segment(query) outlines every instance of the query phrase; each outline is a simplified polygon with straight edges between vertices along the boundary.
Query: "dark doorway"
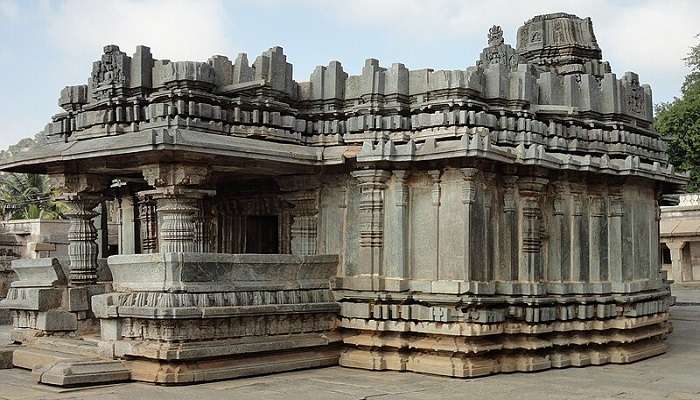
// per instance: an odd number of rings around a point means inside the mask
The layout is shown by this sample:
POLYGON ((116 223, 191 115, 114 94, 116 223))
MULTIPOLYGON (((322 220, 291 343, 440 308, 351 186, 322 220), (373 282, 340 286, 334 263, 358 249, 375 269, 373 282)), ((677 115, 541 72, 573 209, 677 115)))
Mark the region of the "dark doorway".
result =
POLYGON ((272 254, 279 253, 278 232, 278 216, 246 216, 245 252, 257 254, 272 254))

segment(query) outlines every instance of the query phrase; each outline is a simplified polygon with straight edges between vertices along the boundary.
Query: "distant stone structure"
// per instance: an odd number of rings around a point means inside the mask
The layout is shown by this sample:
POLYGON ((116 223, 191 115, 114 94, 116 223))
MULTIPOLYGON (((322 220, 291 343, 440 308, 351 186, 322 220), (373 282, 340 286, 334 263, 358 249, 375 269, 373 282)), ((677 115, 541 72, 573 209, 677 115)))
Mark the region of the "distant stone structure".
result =
POLYGON ((700 193, 680 194, 678 205, 661 207, 660 235, 664 248, 664 268, 676 283, 700 283, 700 193))
POLYGON ((659 266, 659 200, 663 194, 680 191, 688 180, 668 163, 665 143, 652 128, 652 90, 629 71, 620 80, 603 60, 589 20, 566 14, 549 14, 530 19, 519 30, 516 50, 504 42, 500 27, 492 27, 479 61, 464 70, 408 70, 402 63, 386 67, 369 58, 359 75, 349 75, 337 60, 316 68, 307 83, 292 80, 292 67, 280 47, 271 48, 250 63, 244 53, 234 60, 217 55, 204 62, 157 60, 141 45, 131 57, 111 44, 94 64, 88 84, 64 88, 58 102, 63 109, 29 147, 12 149, 0 166, 1 170, 47 172, 70 206, 69 263, 47 260, 14 263, 21 277, 3 305, 15 313, 13 338, 29 345, 15 352, 14 365, 35 369, 40 381, 57 384, 129 379, 163 383, 188 383, 336 364, 364 369, 412 371, 460 377, 634 361, 665 352, 670 294, 659 266), (107 195, 119 198, 123 254, 108 257, 111 282, 100 281, 92 210, 107 195), (99 320, 100 346, 54 337, 90 333, 99 320), (55 354, 57 346, 73 349, 86 358, 55 354))

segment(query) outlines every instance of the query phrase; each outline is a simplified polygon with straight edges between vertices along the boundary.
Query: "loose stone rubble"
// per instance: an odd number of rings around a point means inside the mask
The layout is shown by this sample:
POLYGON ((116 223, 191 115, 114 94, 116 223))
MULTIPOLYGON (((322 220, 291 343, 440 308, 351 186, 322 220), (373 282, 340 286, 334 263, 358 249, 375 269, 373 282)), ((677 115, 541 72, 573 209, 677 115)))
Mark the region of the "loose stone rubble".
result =
POLYGON ((26 349, 15 351, 15 366, 28 354, 46 354, 44 346, 57 332, 33 321, 29 314, 54 310, 74 316, 63 340, 81 336, 79 320, 99 320, 100 333, 88 358, 76 361, 54 357, 52 367, 22 364, 47 373, 46 383, 86 382, 86 365, 95 362, 95 378, 123 364, 133 379, 161 383, 198 382, 327 365, 420 372, 459 377, 633 361, 664 353, 671 296, 659 259, 659 199, 682 188, 688 180, 668 163, 665 143, 653 129, 651 88, 629 71, 619 79, 603 59, 590 20, 562 13, 537 16, 519 28, 516 50, 504 42, 501 27, 493 26, 479 61, 464 70, 408 70, 402 63, 383 68, 376 59, 368 59, 360 75, 349 75, 337 60, 316 68, 307 82, 296 82, 282 48, 274 47, 256 58, 215 56, 204 62, 157 60, 143 45, 130 57, 115 45, 106 46, 86 85, 65 87, 58 103, 66 111, 55 116, 40 136, 5 155, 0 169, 48 173, 72 209, 69 260, 58 263, 66 272, 49 284, 48 272, 60 270, 53 261, 42 266, 42 290, 60 292, 41 303, 33 278, 23 276, 3 305, 16 312, 15 327, 34 334, 14 336, 26 349), (110 275, 101 271, 92 210, 106 197, 116 197, 121 207, 120 255, 107 258, 110 275), (92 298, 90 310, 66 308, 65 295, 78 290, 92 298), (122 360, 120 364, 98 364, 100 359, 122 360))

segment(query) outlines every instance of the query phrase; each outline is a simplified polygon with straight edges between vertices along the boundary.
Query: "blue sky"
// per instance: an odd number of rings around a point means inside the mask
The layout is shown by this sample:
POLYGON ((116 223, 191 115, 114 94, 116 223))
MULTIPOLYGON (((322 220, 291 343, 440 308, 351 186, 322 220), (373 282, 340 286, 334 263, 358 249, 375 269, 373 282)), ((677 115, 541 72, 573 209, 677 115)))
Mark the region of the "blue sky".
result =
POLYGON ((668 101, 679 94, 680 85, 688 70, 682 60, 690 46, 700 41, 700 1, 688 0, 645 1, 563 0, 508 1, 504 0, 356 0, 350 1, 314 0, 194 1, 174 0, 64 1, 0 0, 0 119, 3 128, 0 134, 0 149, 40 131, 58 109, 56 101, 63 86, 87 83, 93 61, 99 59, 104 44, 117 44, 130 55, 138 43, 150 46, 154 57, 175 60, 205 60, 213 54, 224 54, 233 60, 238 52, 247 52, 251 61, 265 49, 277 45, 283 46, 289 61, 294 64, 294 76, 297 81, 306 81, 316 65, 326 65, 329 60, 339 60, 349 74, 358 74, 366 58, 378 58, 383 66, 399 61, 409 68, 462 69, 474 64, 486 42, 487 29, 493 24, 502 25, 507 42, 514 44, 517 27, 536 14, 562 11, 591 17, 599 44, 617 76, 628 70, 639 73, 641 81, 652 85, 655 102, 668 101))

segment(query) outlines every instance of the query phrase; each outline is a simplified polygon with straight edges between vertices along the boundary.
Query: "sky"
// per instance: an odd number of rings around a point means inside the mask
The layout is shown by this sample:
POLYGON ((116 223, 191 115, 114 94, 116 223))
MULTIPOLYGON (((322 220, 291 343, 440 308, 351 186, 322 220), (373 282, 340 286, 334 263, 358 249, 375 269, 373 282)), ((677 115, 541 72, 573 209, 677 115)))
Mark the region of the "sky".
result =
POLYGON ((565 12, 592 18, 596 36, 605 58, 619 77, 626 71, 638 72, 641 82, 652 84, 655 103, 669 101, 679 95, 681 83, 688 70, 683 61, 690 47, 700 42, 700 0, 633 1, 629 0, 429 0, 227 0, 91 0, 0 0, 0 150, 39 132, 59 109, 56 102, 64 86, 87 83, 93 61, 100 59, 104 44, 116 44, 130 56, 138 44, 149 46, 156 59, 205 61, 214 54, 227 55, 232 61, 239 52, 246 52, 251 63, 263 50, 278 45, 283 47, 288 61, 294 65, 294 79, 306 81, 316 65, 327 65, 329 60, 338 60, 349 74, 359 74, 366 58, 377 58, 385 67, 400 61, 409 68, 462 69, 474 65, 486 43, 487 30, 494 24, 502 26, 506 42, 515 46, 516 29, 532 16, 553 12, 565 12))

